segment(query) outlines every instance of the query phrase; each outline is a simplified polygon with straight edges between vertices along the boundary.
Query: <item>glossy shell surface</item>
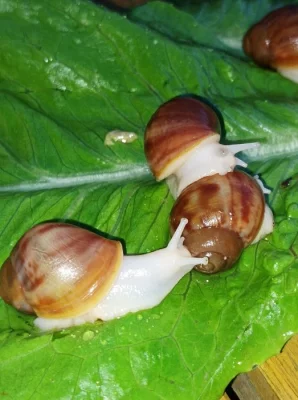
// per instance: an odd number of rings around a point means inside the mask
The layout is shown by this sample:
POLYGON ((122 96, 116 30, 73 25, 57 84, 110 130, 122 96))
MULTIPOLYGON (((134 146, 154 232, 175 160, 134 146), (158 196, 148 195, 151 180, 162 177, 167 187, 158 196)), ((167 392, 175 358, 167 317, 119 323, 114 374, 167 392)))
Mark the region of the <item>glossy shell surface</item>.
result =
POLYGON ((212 137, 219 139, 221 130, 220 126, 220 122, 214 110, 209 106, 203 102, 195 98, 189 97, 176 97, 159 107, 152 117, 147 126, 145 136, 145 153, 150 167, 157 180, 161 180, 169 176, 180 163, 183 163, 185 155, 205 140, 212 137))
MULTIPOLYGON (((54 318, 61 318, 79 315, 85 312, 98 303, 110 288, 121 266, 123 254, 120 242, 109 240, 89 231, 76 226, 62 223, 46 223, 35 226, 20 239, 3 267, 15 269, 12 274, 1 270, 2 275, 6 277, 16 275, 19 283, 13 285, 21 288, 28 304, 39 317, 54 318)), ((14 292, 10 294, 5 293, 6 298, 11 295, 10 303, 17 307, 13 300, 14 292)), ((17 297, 20 304, 20 297, 18 293, 17 297)))
POLYGON ((188 186, 181 194, 175 203, 171 213, 171 229, 175 230, 181 218, 183 217, 188 219, 188 223, 184 231, 183 236, 187 238, 188 234, 200 229, 209 228, 222 228, 226 230, 230 230, 239 235, 243 243, 244 247, 251 243, 257 234, 261 226, 263 220, 265 203, 263 194, 257 182, 251 176, 239 171, 235 171, 222 175, 214 175, 206 177, 188 186))
POLYGON ((262 66, 276 69, 281 68, 298 67, 298 5, 291 5, 276 10, 270 13, 259 22, 252 27, 246 34, 243 41, 243 48, 247 55, 254 59, 256 63, 262 66))

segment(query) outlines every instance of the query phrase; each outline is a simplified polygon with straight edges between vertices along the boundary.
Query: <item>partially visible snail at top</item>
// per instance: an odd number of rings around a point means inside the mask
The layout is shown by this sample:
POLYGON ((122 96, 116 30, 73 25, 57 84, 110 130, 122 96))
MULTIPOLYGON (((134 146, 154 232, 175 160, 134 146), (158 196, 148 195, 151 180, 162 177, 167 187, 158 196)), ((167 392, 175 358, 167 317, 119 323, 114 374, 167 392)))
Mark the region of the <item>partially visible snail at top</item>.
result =
POLYGON ((243 48, 246 54, 254 60, 258 65, 276 70, 285 77, 298 83, 298 5, 289 5, 278 9, 268 14, 260 21, 249 29, 243 40, 243 48))
MULTIPOLYGON (((120 317, 130 312, 135 312, 154 307, 160 303, 184 275, 188 273, 199 260, 193 257, 183 244, 182 233, 188 220, 182 218, 167 247, 151 253, 135 256, 124 256, 120 241, 110 240, 77 226, 64 223, 47 222, 35 226, 23 235, 0 270, 0 297, 21 312, 38 315, 34 322, 36 326, 45 331, 65 328, 100 319, 104 321, 120 317)), ((209 261, 204 257, 199 261, 204 264, 209 261)))
POLYGON ((257 143, 231 145, 224 145, 220 144, 221 125, 216 113, 208 104, 196 98, 189 96, 174 98, 160 106, 150 119, 145 132, 145 153, 150 167, 157 180, 166 179, 171 192, 176 200, 171 213, 170 221, 172 233, 176 228, 180 218, 189 218, 189 223, 183 233, 185 240, 185 245, 194 257, 208 257, 208 263, 203 265, 198 262, 196 269, 205 273, 215 273, 232 267, 239 257, 243 249, 251 243, 256 242, 273 230, 273 216, 269 207, 265 204, 264 193, 268 193, 258 178, 254 178, 243 172, 234 171, 235 165, 247 166, 247 164, 235 157, 235 153, 257 147, 257 143))

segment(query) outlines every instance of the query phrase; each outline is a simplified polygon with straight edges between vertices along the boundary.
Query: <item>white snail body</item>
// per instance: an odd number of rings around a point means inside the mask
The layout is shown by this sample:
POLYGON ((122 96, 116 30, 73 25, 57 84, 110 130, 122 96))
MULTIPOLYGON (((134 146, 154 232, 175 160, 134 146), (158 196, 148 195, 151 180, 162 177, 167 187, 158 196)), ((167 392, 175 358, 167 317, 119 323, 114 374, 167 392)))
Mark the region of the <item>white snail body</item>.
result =
POLYGON ((211 106, 197 98, 187 96, 177 97, 160 106, 151 118, 147 126, 145 136, 145 153, 150 167, 157 180, 166 179, 173 197, 176 201, 172 210, 170 219, 172 232, 176 228, 181 218, 187 218, 189 222, 183 233, 185 240, 185 245, 194 257, 208 256, 208 264, 199 266, 199 262, 196 268, 205 273, 214 273, 231 267, 238 259, 244 247, 259 240, 273 230, 273 216, 271 210, 264 202, 264 193, 269 193, 258 177, 254 178, 240 171, 233 171, 236 166, 246 167, 247 164, 235 157, 235 153, 257 147, 258 143, 223 145, 219 143, 221 130, 220 123, 216 113, 211 106))
POLYGON ((215 174, 224 175, 229 172, 233 171, 236 165, 246 167, 248 164, 234 156, 235 153, 245 150, 258 147, 258 143, 243 144, 235 145, 223 145, 218 142, 218 138, 216 137, 217 140, 212 140, 211 144, 208 140, 206 140, 189 153, 186 161, 171 175, 167 178, 167 183, 172 194, 175 199, 180 195, 185 188, 194 182, 206 176, 210 176, 215 174))
MULTIPOLYGON (((109 240, 79 227, 62 223, 46 223, 35 226, 20 239, 0 271, 0 295, 5 301, 21 311, 37 314, 36 324, 41 330, 60 329, 88 322, 93 322, 98 319, 108 320, 120 317, 130 312, 135 312, 158 305, 184 275, 190 271, 197 262, 183 245, 182 233, 188 221, 183 218, 167 247, 148 254, 136 256, 123 256, 121 243, 109 240)), ((201 263, 207 263, 207 258, 202 258, 201 263)))

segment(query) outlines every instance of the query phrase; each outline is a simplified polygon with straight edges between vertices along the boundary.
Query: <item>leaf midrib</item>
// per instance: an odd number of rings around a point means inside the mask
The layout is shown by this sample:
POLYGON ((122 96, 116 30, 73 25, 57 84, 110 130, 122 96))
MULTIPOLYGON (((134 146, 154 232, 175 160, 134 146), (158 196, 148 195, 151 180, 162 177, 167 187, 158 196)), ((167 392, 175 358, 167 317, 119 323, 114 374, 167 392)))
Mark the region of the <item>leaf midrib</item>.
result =
POLYGON ((0 193, 8 193, 31 192, 43 190, 48 190, 73 187, 81 186, 91 184, 107 184, 124 183, 140 180, 150 179, 151 173, 149 167, 145 164, 132 164, 127 168, 119 169, 112 171, 101 171, 100 173, 80 174, 75 174, 71 176, 65 176, 41 178, 39 181, 24 181, 20 183, 9 185, 4 185, 0 186, 0 193))

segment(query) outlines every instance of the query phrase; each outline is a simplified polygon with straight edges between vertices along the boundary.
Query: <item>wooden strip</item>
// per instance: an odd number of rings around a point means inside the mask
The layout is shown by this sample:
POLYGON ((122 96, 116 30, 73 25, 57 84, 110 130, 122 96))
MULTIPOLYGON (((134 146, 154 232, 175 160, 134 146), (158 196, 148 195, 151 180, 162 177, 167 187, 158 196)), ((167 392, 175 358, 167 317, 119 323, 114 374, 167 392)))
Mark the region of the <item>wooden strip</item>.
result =
POLYGON ((273 357, 259 367, 260 371, 270 386, 281 400, 298 400, 298 336, 296 336, 289 341, 280 355, 273 357))
POLYGON ((246 374, 242 374, 237 377, 231 386, 240 400, 298 400, 298 334, 288 342, 282 353, 271 358, 257 368, 246 374))
POLYGON ((260 397, 255 387, 248 374, 242 374, 237 377, 233 383, 232 387, 234 391, 240 399, 247 399, 262 400, 262 397, 260 397))
POLYGON ((239 398, 241 400, 279 400, 279 399, 274 392, 259 369, 260 368, 256 368, 256 369, 246 374, 242 374, 237 377, 233 383, 232 387, 235 392, 239 398))

